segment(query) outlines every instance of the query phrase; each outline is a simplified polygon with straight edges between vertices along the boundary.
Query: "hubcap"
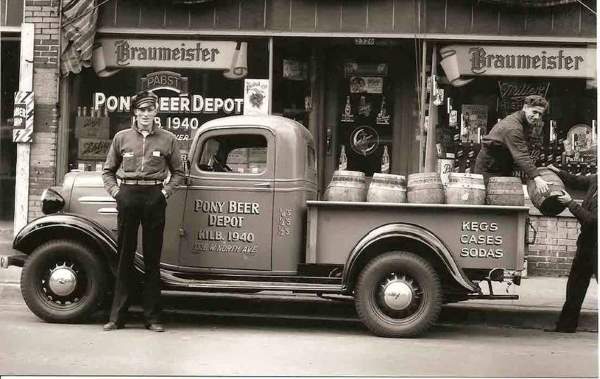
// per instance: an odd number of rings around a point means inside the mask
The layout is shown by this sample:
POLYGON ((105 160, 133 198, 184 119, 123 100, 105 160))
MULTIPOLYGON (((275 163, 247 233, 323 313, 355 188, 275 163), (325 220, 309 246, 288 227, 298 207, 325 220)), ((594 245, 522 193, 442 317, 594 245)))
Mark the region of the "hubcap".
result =
POLYGON ((383 300, 386 306, 393 310, 398 311, 404 310, 412 303, 414 296, 413 289, 410 282, 407 281, 403 276, 402 280, 395 276, 394 276, 384 284, 383 291, 383 300))
POLYGON ((70 295, 76 289, 77 285, 77 275, 73 269, 63 264, 62 266, 58 266, 53 269, 48 280, 48 286, 51 291, 56 295, 64 297, 70 295))

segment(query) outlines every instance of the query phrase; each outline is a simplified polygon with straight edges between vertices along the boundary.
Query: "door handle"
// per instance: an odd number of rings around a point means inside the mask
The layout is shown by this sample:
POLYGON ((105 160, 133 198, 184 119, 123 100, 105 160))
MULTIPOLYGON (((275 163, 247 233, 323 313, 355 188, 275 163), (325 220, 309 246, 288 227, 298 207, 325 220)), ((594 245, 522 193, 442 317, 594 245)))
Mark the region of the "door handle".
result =
POLYGON ((269 188, 271 187, 271 183, 266 183, 262 182, 264 183, 257 183, 253 185, 256 187, 265 188, 269 188))

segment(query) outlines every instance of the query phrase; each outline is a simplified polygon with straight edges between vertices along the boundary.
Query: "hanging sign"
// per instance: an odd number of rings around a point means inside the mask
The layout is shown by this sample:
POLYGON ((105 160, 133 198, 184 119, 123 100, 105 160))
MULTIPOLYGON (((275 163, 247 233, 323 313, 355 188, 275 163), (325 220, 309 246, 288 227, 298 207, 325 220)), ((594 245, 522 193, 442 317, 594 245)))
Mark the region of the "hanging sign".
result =
POLYGON ((374 153, 378 147, 380 143, 379 135, 375 129, 371 127, 365 125, 357 128, 351 133, 350 140, 351 147, 354 152, 365 157, 370 155, 374 153))
POLYGON ((94 44, 94 50, 92 58, 92 62, 94 69, 99 76, 109 76, 115 73, 115 69, 144 67, 149 68, 205 69, 210 70, 223 70, 225 78, 238 79, 245 77, 248 71, 247 64, 247 42, 225 41, 169 40, 143 39, 128 39, 102 38, 94 44))
POLYGON ((521 46, 467 45, 450 45, 441 49, 440 53, 442 57, 441 64, 448 79, 453 85, 461 85, 468 81, 465 77, 482 76, 515 76, 538 77, 593 78, 596 74, 596 48, 580 48, 547 46, 543 47, 521 46))
POLYGON ((13 142, 22 143, 31 143, 32 139, 34 114, 34 94, 30 91, 20 91, 15 93, 14 109, 13 142))
POLYGON ((161 89, 173 91, 181 96, 188 94, 188 78, 178 73, 169 71, 158 71, 146 75, 145 77, 141 78, 141 90, 161 90, 161 89))

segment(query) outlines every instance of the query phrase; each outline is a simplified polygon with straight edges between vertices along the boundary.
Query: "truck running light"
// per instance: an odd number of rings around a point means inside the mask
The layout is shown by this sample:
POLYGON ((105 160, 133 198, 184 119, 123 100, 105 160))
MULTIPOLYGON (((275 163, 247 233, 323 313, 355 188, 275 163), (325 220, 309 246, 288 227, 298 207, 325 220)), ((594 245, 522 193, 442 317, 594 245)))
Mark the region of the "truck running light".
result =
POLYGON ((65 203, 64 198, 56 191, 51 188, 49 188, 43 191, 41 198, 42 206, 42 212, 47 215, 59 212, 64 207, 65 203))

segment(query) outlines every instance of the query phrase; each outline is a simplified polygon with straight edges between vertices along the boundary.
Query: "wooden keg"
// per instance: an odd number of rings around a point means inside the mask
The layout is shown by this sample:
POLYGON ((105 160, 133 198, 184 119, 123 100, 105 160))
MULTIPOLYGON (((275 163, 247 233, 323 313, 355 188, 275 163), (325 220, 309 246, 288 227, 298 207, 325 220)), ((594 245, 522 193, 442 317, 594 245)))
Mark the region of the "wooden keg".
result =
POLYGON ((389 174, 375 173, 368 188, 367 197, 367 202, 406 203, 406 180, 405 176, 389 174))
POLYGON ((535 181, 532 179, 528 181, 527 188, 529 196, 532 202, 541 213, 548 216, 554 216, 560 213, 565 209, 565 205, 563 205, 558 201, 557 197, 561 195, 565 188, 564 184, 560 178, 553 172, 549 168, 542 167, 537 169, 540 175, 545 181, 549 182, 549 194, 541 194, 536 191, 535 181))
POLYGON ((445 203, 445 197, 443 185, 439 174, 435 172, 430 172, 428 173, 416 173, 408 175, 407 186, 407 199, 409 203, 418 203, 441 204, 445 203))
POLYGON ((523 186, 519 177, 490 177, 487 187, 486 196, 486 204, 491 205, 516 206, 524 206, 524 197, 523 186))
POLYGON ((450 173, 448 184, 446 187, 446 204, 484 205, 486 194, 483 175, 479 174, 461 173, 450 173))
POLYGON ((325 192, 324 196, 325 200, 332 201, 365 202, 366 198, 366 187, 365 176, 364 172, 343 170, 335 170, 332 179, 325 192))

